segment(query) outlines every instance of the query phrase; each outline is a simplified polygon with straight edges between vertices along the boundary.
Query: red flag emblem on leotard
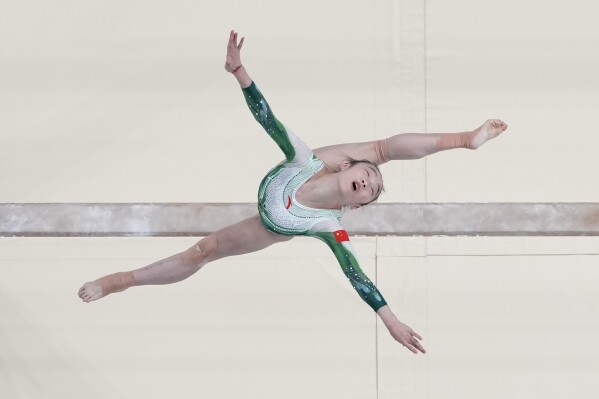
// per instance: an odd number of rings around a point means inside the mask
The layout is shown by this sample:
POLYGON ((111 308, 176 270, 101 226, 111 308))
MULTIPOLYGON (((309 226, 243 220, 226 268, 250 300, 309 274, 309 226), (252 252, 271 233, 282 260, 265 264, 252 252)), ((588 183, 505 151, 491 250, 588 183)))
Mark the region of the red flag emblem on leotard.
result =
POLYGON ((338 243, 340 243, 344 241, 349 241, 349 238, 347 232, 344 230, 338 230, 334 232, 333 233, 335 238, 338 243))
POLYGON ((289 209, 290 208, 292 204, 291 198, 292 197, 288 196, 288 204, 286 205, 286 209, 289 209))

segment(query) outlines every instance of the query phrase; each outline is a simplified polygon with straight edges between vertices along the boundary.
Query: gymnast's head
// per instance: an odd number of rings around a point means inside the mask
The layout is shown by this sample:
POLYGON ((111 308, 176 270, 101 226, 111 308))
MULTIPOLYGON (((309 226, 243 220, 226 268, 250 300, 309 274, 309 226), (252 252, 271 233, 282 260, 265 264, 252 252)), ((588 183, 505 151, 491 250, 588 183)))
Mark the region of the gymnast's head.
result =
POLYGON ((351 209, 355 209, 368 204, 376 200, 384 189, 382 175, 376 164, 366 160, 355 160, 350 158, 341 162, 340 166, 337 170, 340 190, 347 207, 351 209))

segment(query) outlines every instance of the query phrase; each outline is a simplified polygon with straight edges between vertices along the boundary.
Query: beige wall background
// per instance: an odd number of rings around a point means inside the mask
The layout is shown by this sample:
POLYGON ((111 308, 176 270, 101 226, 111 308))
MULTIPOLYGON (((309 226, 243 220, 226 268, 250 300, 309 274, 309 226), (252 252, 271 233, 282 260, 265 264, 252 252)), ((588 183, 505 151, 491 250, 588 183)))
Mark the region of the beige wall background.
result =
MULTIPOLYGON (((594 22, 598 7, 590 1, 555 2, 393 1, 253 1, 207 2, 69 1, 4 1, 0 8, 0 202, 254 202, 260 177, 282 157, 247 110, 236 81, 223 70, 227 34, 233 27, 246 37, 242 60, 280 118, 313 147, 381 138, 400 132, 452 132, 476 128, 487 118, 501 117, 511 126, 506 134, 477 151, 457 150, 383 166, 387 190, 380 202, 599 202, 594 111, 598 103, 599 30, 594 22)), ((593 237, 353 237, 364 270, 377 284, 399 318, 423 335, 428 354, 415 356, 398 345, 349 285, 326 247, 314 240, 299 239, 253 254, 218 261, 179 285, 134 289, 93 304, 79 303, 76 293, 82 283, 107 273, 139 267, 187 248, 198 238, 5 238, 0 240, 0 397, 221 397, 466 398, 597 397, 599 370, 597 268, 599 241, 593 237)))

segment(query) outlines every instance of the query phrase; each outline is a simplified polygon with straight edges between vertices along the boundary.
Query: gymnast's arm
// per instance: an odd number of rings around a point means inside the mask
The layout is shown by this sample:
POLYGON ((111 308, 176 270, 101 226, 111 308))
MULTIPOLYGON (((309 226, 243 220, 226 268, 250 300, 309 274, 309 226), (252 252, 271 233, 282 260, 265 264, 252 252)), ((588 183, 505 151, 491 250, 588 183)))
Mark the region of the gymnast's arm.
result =
POLYGON ((387 305, 386 301, 376 287, 363 272, 360 267, 355 253, 349 239, 347 233, 338 222, 330 221, 324 221, 315 225, 310 231, 309 235, 316 237, 328 245, 336 257, 344 273, 354 288, 365 302, 376 312, 387 305))
POLYGON ((237 46, 237 34, 231 31, 227 53, 227 60, 225 65, 225 69, 236 77, 241 87, 247 104, 253 116, 276 143, 283 152, 286 158, 287 163, 297 164, 301 165, 312 157, 312 152, 308 146, 288 128, 275 117, 268 103, 256 85, 249 76, 245 67, 241 64, 240 55, 240 50, 244 39, 243 37, 237 46))
POLYGON ((427 353, 419 341, 423 338, 405 324, 399 321, 386 302, 376 287, 360 269, 355 253, 346 232, 337 221, 325 221, 317 224, 311 229, 309 235, 318 238, 324 242, 330 247, 340 264, 344 273, 347 277, 354 288, 365 302, 374 310, 388 329, 393 338, 414 353, 427 353))
POLYGON ((301 165, 311 158, 313 154, 309 147, 287 127, 275 117, 268 103, 254 82, 252 82, 249 87, 242 89, 247 104, 254 117, 284 153, 288 165, 293 164, 301 165))

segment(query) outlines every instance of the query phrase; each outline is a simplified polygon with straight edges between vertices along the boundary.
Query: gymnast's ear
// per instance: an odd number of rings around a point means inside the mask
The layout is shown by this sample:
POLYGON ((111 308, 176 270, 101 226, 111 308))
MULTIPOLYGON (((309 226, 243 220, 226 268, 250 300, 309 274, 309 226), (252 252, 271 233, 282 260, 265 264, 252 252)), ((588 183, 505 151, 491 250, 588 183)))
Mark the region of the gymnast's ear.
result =
POLYGON ((351 168, 351 164, 349 160, 345 159, 346 160, 341 161, 340 165, 341 169, 341 171, 348 169, 350 166, 351 168))

